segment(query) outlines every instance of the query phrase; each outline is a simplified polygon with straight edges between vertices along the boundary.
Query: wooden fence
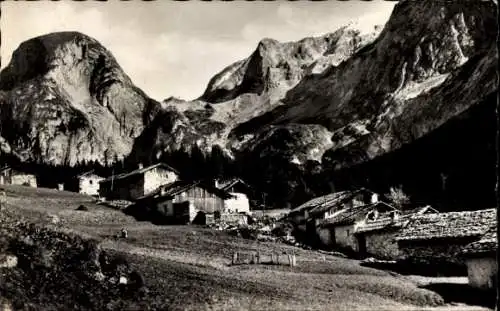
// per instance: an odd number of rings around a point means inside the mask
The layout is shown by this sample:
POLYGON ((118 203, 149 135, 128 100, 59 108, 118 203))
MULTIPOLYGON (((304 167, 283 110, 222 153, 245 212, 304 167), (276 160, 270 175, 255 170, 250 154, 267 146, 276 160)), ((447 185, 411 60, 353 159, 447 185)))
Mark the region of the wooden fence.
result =
POLYGON ((288 265, 291 267, 296 267, 296 258, 295 254, 279 253, 270 253, 265 254, 260 252, 245 253, 241 252, 234 252, 232 258, 232 265, 251 264, 260 264, 283 265, 288 265))

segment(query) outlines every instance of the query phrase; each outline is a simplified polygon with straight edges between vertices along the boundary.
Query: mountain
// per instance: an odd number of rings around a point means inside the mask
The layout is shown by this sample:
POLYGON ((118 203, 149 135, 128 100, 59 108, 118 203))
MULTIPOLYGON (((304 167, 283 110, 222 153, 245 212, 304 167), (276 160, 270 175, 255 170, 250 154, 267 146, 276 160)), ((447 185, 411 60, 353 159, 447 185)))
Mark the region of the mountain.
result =
POLYGON ((333 66, 337 66, 350 57, 361 48, 375 39, 382 29, 376 25, 372 31, 364 33, 356 29, 355 25, 349 25, 322 36, 305 38, 296 42, 281 42, 267 38, 260 41, 256 49, 249 57, 228 66, 210 80, 204 94, 196 101, 186 101, 175 98, 168 98, 162 102, 163 112, 157 116, 157 120, 147 129, 147 133, 137 140, 131 156, 135 161, 144 161, 158 159, 161 155, 183 147, 189 150, 194 143, 208 151, 213 144, 223 147, 230 156, 241 147, 241 142, 229 138, 232 131, 241 124, 250 121, 283 104, 282 100, 288 91, 293 88, 306 76, 321 72, 333 66))
POLYGON ((10 146, 1 151, 11 151, 21 160, 56 165, 74 165, 78 163, 96 161, 102 164, 108 164, 127 156, 130 152, 135 138, 141 134, 143 129, 159 109, 159 104, 145 95, 141 90, 134 86, 130 79, 122 70, 111 53, 94 39, 77 32, 60 32, 37 37, 22 43, 12 56, 11 63, 0 73, 0 122, 3 141, 10 146))
POLYGON ((132 163, 175 159, 186 169, 214 172, 197 167, 204 162, 222 167, 238 175, 266 194, 266 205, 279 207, 299 204, 312 197, 336 190, 363 187, 384 193, 392 187, 402 187, 414 204, 431 204, 442 210, 489 208, 495 204, 496 125, 497 63, 497 4, 493 1, 401 1, 396 4, 387 24, 363 33, 351 24, 332 33, 291 42, 263 39, 249 57, 228 66, 210 80, 203 94, 193 102, 171 97, 157 104, 133 85, 110 54, 93 39, 74 33, 57 33, 33 39, 22 44, 13 56, 13 62, 0 74, 1 150, 19 157, 51 163, 73 164, 79 161, 96 160, 103 162, 124 156, 132 163), (232 162, 220 166, 220 159, 232 162))
MULTIPOLYGON (((319 74, 306 75, 282 100, 283 104, 258 117, 241 124, 232 131, 231 138, 245 142, 245 136, 258 136, 257 140, 250 139, 241 149, 246 161, 259 161, 247 172, 255 181, 258 177, 250 171, 266 172, 266 167, 285 172, 306 167, 308 161, 315 160, 321 163, 324 184, 332 180, 338 189, 362 185, 383 191, 395 183, 401 183, 415 198, 453 208, 475 208, 494 204, 495 133, 496 123, 494 118, 495 96, 498 90, 496 38, 497 34, 496 3, 489 1, 425 1, 421 2, 401 1, 395 7, 392 15, 377 39, 352 55, 338 66, 333 66, 319 74), (457 123, 467 127, 472 138, 464 138, 457 123), (396 167, 403 173, 395 173, 389 178, 389 171, 394 172, 396 167), (471 178, 478 184, 470 186, 471 178), (318 160, 318 150, 323 153, 318 160), (438 198, 430 193, 437 193, 438 198)), ((300 177, 293 185, 298 193, 300 177)))

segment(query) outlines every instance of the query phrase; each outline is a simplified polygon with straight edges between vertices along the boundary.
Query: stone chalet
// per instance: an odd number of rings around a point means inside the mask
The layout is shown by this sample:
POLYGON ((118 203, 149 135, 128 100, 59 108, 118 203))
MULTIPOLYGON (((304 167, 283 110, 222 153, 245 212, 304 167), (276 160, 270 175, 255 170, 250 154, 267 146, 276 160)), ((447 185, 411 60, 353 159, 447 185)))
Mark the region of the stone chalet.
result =
POLYGON ((378 195, 366 189, 362 188, 354 191, 342 191, 329 194, 312 199, 293 209, 288 214, 288 218, 296 224, 303 224, 308 220, 312 220, 316 225, 320 220, 330 218, 336 212, 342 209, 356 206, 365 205, 373 202, 378 201, 378 195))
POLYGON ((396 260, 400 258, 400 253, 397 242, 395 238, 403 227, 408 224, 412 217, 420 215, 435 213, 440 213, 430 206, 427 206, 405 211, 392 211, 376 215, 372 218, 368 217, 364 220, 359 222, 355 230, 355 234, 361 249, 365 252, 361 257, 369 256, 384 260, 396 260))
POLYGON ((497 288, 498 273, 497 252, 498 247, 497 232, 497 223, 495 222, 486 233, 482 236, 480 240, 473 242, 465 247, 463 251, 462 256, 465 260, 467 267, 468 277, 470 286, 488 290, 497 288))
POLYGON ((399 212, 396 208, 386 203, 380 201, 374 203, 357 206, 349 207, 339 210, 330 217, 324 220, 318 225, 317 232, 322 245, 327 248, 334 248, 334 247, 357 253, 362 255, 366 253, 366 241, 358 239, 355 233, 359 223, 363 222, 368 218, 376 218, 378 214, 399 212))
POLYGON ((496 220, 497 209, 486 209, 484 210, 427 214, 412 217, 408 224, 402 228, 396 238, 402 259, 411 263, 445 267, 455 267, 461 270, 465 268, 465 263, 463 259, 460 255, 466 246, 480 239, 496 220))
POLYGON ((145 196, 153 192, 163 185, 175 182, 179 177, 179 172, 166 164, 161 163, 145 167, 140 164, 138 169, 130 172, 112 176, 100 182, 99 191, 100 196, 110 200, 124 200, 133 201, 138 198, 145 196))
POLYGON ((250 213, 250 203, 247 195, 250 190, 250 186, 245 183, 245 182, 238 178, 234 178, 229 180, 222 182, 215 181, 215 187, 223 191, 228 192, 232 194, 232 198, 225 201, 225 211, 233 213, 250 213))
POLYGON ((152 219, 161 220, 162 223, 170 223, 185 224, 194 222, 203 223, 206 221, 196 221, 195 218, 204 218, 208 215, 219 214, 214 218, 219 218, 224 211, 225 206, 224 201, 233 197, 230 193, 199 181, 192 182, 179 180, 169 184, 162 186, 154 192, 142 197, 138 198, 135 205, 135 213, 146 215, 152 219))
POLYGON ((26 173, 16 169, 7 166, 0 169, 0 185, 6 184, 17 185, 21 185, 33 187, 37 187, 37 179, 35 175, 26 173))

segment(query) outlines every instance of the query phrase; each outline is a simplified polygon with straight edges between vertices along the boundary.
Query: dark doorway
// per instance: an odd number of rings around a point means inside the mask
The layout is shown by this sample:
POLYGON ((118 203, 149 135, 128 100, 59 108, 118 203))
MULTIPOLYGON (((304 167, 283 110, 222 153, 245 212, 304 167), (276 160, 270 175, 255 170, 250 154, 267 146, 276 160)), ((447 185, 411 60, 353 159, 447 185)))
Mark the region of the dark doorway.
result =
POLYGON ((359 234, 358 236, 357 234, 358 245, 358 249, 359 255, 361 258, 365 258, 367 257, 366 238, 364 234, 359 234))

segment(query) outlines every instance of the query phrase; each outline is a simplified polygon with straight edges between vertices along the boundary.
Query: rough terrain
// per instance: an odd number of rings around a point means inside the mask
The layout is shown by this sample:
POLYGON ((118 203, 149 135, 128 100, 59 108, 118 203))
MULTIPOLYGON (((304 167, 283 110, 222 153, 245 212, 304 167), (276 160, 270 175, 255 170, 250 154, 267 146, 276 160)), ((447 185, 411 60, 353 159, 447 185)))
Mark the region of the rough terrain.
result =
MULTIPOLYGON (((17 268, 2 268, 0 276, 0 295, 21 310, 91 310, 230 310, 371 310, 375 308, 387 310, 489 310, 482 307, 444 301, 440 294, 417 287, 423 280, 414 280, 388 272, 360 266, 358 261, 295 248, 286 245, 258 242, 230 236, 223 233, 193 226, 157 226, 136 221, 120 212, 95 204, 91 198, 73 193, 13 186, 1 186, 7 195, 7 202, 0 212, 0 231, 12 233, 2 235, 2 252, 5 252, 6 238, 20 237, 21 245, 33 245, 40 251, 28 258, 28 263, 19 264, 17 268), (141 290, 132 291, 95 278, 91 274, 96 268, 95 258, 99 252, 106 252, 110 258, 123 258, 129 265, 122 267, 123 274, 138 271, 144 279, 145 287, 141 290), (263 252, 294 252, 297 259, 297 267, 256 265, 230 266, 233 251, 247 252, 255 250, 263 252), (113 236, 123 227, 128 229, 128 239, 118 239, 113 236), (27 223, 36 222, 40 229, 19 225, 20 219, 27 223), (76 211, 81 203, 88 207, 88 211, 76 211), (84 242, 94 238, 99 244, 84 242), (83 263, 74 264, 76 257, 83 263)), ((10 251, 20 256, 27 253, 19 248, 10 251)))

